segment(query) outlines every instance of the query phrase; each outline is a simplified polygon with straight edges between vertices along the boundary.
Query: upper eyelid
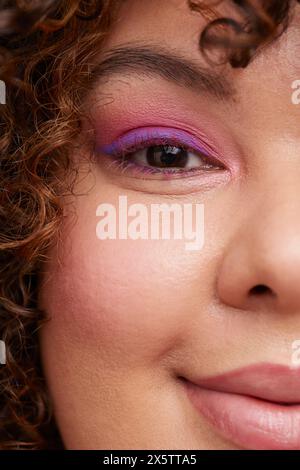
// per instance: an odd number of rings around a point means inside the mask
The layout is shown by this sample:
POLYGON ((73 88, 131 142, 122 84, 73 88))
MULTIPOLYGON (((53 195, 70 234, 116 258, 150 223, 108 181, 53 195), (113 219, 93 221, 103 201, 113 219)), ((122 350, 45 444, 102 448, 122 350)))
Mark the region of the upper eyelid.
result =
POLYGON ((156 127, 150 126, 143 127, 131 130, 120 136, 115 140, 112 143, 101 146, 99 150, 102 152, 113 155, 115 153, 117 153, 120 148, 133 146, 140 142, 155 140, 155 139, 160 140, 164 139, 167 141, 172 141, 177 144, 198 152, 204 153, 208 156, 217 156, 217 152, 212 146, 212 145, 203 139, 200 139, 188 132, 181 129, 160 126, 156 127))
MULTIPOLYGON (((161 136, 150 136, 145 138, 141 137, 137 137, 134 141, 128 145, 117 147, 112 153, 112 155, 121 153, 125 151, 128 153, 133 152, 144 149, 151 146, 158 145, 167 145, 176 146, 184 149, 191 152, 196 152, 200 153, 199 148, 197 149, 179 139, 163 137, 161 136)), ((203 150, 200 152, 208 156, 210 155, 203 150)))

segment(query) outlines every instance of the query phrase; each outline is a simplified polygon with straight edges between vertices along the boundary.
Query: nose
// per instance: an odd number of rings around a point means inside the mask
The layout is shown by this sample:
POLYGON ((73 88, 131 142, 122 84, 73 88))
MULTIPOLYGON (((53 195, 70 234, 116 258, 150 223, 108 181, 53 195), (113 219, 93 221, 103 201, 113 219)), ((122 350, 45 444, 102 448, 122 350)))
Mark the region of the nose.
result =
POLYGON ((260 188, 254 194, 264 194, 259 198, 253 195, 254 202, 231 240, 223 258, 219 272, 217 285, 219 298, 226 304, 236 308, 248 310, 269 309, 285 312, 300 312, 300 195, 299 184, 300 174, 295 178, 281 185, 272 185, 273 190, 260 188))

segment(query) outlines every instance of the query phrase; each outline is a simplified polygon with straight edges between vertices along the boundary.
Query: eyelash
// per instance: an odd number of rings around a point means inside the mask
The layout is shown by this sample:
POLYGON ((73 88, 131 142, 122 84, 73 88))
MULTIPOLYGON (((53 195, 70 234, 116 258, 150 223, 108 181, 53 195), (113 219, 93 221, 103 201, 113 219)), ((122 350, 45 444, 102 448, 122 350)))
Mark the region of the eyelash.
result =
POLYGON ((155 136, 150 134, 149 136, 134 136, 133 143, 127 144, 119 140, 113 145, 114 150, 108 154, 111 159, 110 165, 118 170, 123 172, 130 171, 140 175, 159 175, 173 177, 185 175, 186 176, 204 171, 208 171, 208 168, 203 169, 197 167, 188 169, 160 168, 148 167, 144 165, 140 165, 130 161, 129 159, 132 154, 140 150, 145 150, 153 146, 168 145, 177 147, 188 152, 192 152, 205 162, 206 159, 210 165, 214 170, 225 169, 224 165, 218 160, 211 155, 183 143, 179 138, 173 137, 169 137, 155 136))

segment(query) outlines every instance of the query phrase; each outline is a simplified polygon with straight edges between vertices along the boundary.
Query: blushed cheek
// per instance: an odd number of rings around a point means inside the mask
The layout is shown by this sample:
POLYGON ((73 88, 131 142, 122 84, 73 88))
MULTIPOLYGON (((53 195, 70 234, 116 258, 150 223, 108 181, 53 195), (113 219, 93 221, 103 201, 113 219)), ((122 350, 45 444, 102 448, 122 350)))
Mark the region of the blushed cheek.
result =
POLYGON ((188 299, 192 297, 183 287, 188 285, 188 254, 184 250, 182 241, 120 240, 98 240, 95 234, 95 212, 91 203, 91 208, 79 211, 76 225, 72 227, 65 226, 61 234, 61 240, 56 252, 50 253, 50 260, 45 274, 41 291, 41 304, 52 318, 45 330, 45 334, 56 338, 56 346, 62 344, 65 349, 80 349, 81 353, 93 356, 107 365, 119 363, 139 366, 162 357, 182 338, 187 323, 188 299), (103 351, 99 359, 98 350, 103 351))

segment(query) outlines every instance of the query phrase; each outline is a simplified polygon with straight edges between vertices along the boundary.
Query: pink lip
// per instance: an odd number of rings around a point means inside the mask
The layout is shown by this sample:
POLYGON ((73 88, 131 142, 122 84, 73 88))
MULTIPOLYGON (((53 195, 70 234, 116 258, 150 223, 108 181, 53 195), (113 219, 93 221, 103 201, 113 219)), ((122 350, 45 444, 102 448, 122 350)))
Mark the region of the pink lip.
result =
POLYGON ((300 449, 300 368, 290 368, 284 365, 268 364, 253 365, 216 376, 196 379, 184 378, 183 382, 188 396, 195 407, 225 438, 229 439, 237 445, 247 449, 291 450, 300 449))

